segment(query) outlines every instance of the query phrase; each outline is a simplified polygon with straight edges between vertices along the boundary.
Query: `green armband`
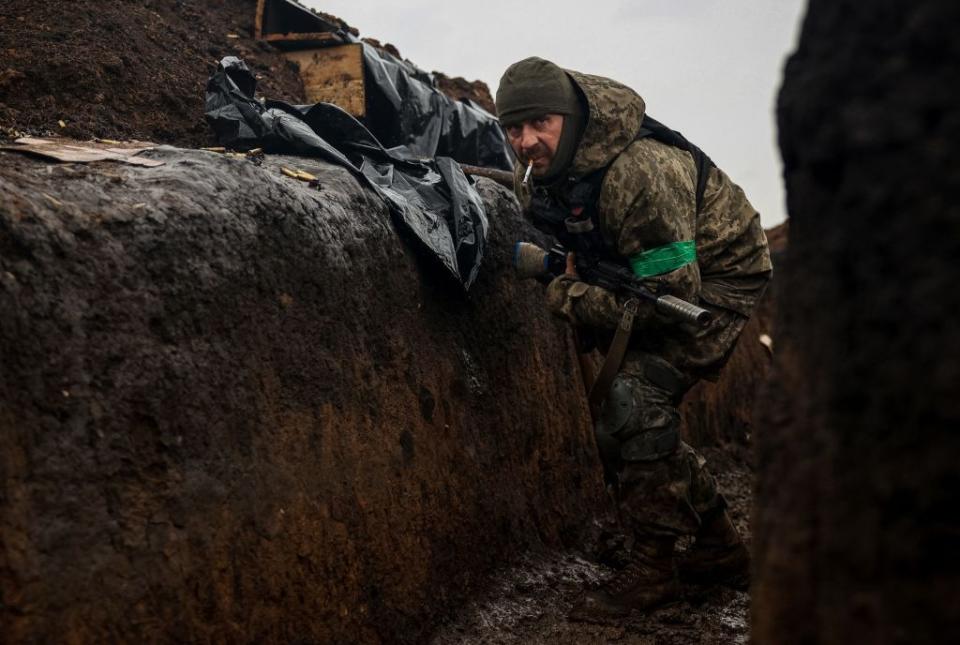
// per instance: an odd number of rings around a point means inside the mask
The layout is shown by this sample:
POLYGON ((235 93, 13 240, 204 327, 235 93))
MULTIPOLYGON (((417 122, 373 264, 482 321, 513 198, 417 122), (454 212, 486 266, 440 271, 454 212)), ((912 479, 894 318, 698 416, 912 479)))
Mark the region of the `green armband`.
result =
POLYGON ((696 260, 696 246, 693 240, 672 243, 633 255, 629 259, 633 273, 640 278, 656 276, 674 271, 696 260))

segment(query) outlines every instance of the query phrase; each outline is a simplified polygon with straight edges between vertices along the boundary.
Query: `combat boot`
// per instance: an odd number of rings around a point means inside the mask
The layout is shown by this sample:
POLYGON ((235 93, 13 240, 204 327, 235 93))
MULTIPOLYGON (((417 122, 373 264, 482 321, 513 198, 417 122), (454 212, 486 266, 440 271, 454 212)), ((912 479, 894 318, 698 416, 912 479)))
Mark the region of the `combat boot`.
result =
POLYGON ((701 527, 690 550, 680 558, 679 567, 680 578, 685 584, 722 584, 740 590, 745 590, 749 587, 750 577, 750 555, 725 509, 721 509, 703 517, 701 527))
POLYGON ((645 610, 679 599, 681 590, 673 556, 675 538, 638 541, 634 546, 630 563, 599 590, 585 591, 575 603, 568 615, 569 620, 599 623, 606 623, 626 616, 633 610, 645 610))

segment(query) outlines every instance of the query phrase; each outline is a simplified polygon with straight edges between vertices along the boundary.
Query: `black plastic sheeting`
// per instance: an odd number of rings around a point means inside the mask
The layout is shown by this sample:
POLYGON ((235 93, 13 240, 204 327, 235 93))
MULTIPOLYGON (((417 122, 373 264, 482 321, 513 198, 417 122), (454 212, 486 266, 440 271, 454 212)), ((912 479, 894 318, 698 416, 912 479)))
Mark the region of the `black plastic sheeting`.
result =
POLYGON ((404 61, 362 42, 364 60, 367 115, 363 121, 385 146, 403 146, 413 155, 422 157, 449 156, 465 164, 512 170, 513 163, 503 131, 496 118, 471 101, 453 100, 435 88, 431 76, 408 61, 404 61))
POLYGON ((295 154, 321 158, 347 168, 379 194, 388 205, 397 226, 406 231, 466 289, 472 284, 479 270, 487 239, 488 221, 480 197, 455 160, 444 156, 428 159, 404 146, 386 149, 367 127, 334 104, 323 103, 307 106, 297 106, 278 101, 261 102, 254 99, 256 81, 246 64, 237 57, 225 57, 207 83, 205 116, 221 145, 240 150, 262 148, 266 153, 295 154))

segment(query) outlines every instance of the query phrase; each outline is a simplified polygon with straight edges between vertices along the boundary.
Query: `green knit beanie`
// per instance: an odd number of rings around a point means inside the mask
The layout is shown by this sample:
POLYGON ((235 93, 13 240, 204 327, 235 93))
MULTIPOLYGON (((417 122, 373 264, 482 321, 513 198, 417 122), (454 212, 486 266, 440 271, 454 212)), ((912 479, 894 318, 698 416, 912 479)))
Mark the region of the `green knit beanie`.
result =
POLYGON ((578 101, 576 91, 570 78, 560 67, 549 61, 536 57, 530 57, 513 64, 503 74, 496 95, 496 107, 501 124, 506 127, 546 114, 574 114, 578 108, 578 101))

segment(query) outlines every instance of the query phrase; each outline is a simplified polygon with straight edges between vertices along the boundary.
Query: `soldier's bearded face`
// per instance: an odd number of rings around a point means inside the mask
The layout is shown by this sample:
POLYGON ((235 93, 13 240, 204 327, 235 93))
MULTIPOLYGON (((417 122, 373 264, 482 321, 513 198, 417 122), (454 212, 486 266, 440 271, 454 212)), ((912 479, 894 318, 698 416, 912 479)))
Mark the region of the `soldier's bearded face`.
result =
POLYGON ((533 160, 533 175, 543 175, 548 168, 556 152, 563 126, 564 118, 561 114, 547 114, 542 116, 507 127, 506 132, 508 141, 523 166, 527 165, 529 161, 533 160))

